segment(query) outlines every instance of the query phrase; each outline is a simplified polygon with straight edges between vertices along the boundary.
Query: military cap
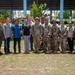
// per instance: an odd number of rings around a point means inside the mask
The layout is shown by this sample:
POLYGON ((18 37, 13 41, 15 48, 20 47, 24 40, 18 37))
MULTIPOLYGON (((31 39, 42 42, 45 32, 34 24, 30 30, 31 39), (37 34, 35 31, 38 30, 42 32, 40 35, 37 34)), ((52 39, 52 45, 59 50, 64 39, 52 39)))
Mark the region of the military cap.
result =
POLYGON ((40 21, 39 17, 36 17, 35 20, 39 20, 40 21))

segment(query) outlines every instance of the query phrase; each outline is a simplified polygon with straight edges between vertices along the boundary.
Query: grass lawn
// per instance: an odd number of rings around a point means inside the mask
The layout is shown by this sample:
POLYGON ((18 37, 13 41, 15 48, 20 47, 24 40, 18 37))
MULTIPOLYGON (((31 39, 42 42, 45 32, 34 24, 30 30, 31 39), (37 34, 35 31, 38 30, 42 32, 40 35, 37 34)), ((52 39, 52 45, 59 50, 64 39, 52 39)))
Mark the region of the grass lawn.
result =
MULTIPOLYGON (((75 75, 75 54, 42 54, 44 53, 39 54, 35 54, 32 52, 29 53, 31 54, 23 54, 24 50, 23 45, 23 41, 22 43, 22 53, 20 54, 14 54, 4 55, 0 56, 0 75, 75 75)), ((12 43, 11 41, 11 50, 13 53, 12 43)))

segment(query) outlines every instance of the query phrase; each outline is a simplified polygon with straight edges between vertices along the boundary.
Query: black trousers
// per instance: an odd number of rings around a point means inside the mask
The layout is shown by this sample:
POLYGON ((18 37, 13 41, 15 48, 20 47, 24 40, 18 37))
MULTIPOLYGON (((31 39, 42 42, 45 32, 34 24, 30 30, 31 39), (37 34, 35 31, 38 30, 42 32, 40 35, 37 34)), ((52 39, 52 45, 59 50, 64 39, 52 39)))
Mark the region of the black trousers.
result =
POLYGON ((71 54, 73 51, 73 39, 68 38, 68 43, 71 54))
POLYGON ((30 41, 30 47, 32 51, 33 49, 33 38, 31 34, 30 41))
POLYGON ((20 41, 21 43, 21 38, 14 38, 14 53, 16 53, 16 46, 18 41, 18 52, 20 53, 21 52, 21 48, 20 41))

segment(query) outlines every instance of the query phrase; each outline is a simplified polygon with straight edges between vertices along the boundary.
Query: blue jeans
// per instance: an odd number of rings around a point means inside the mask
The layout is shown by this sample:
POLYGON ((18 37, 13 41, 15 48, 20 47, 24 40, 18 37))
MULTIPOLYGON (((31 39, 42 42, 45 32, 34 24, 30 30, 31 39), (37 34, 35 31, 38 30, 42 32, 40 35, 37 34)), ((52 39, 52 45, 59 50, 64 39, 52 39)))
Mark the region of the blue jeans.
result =
POLYGON ((9 36, 8 38, 4 40, 4 49, 5 53, 8 52, 10 52, 10 40, 11 38, 9 36))

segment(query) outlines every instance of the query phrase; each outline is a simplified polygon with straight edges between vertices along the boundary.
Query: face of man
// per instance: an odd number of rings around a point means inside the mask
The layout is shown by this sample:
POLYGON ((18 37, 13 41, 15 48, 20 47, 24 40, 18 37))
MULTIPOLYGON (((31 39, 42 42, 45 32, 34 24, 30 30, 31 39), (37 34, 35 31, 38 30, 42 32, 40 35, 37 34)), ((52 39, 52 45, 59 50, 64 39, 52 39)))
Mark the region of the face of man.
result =
POLYGON ((38 19, 34 21, 36 22, 34 23, 39 24, 39 20, 38 19))
POLYGON ((7 18, 6 21, 7 24, 10 23, 10 18, 7 18))
POLYGON ((30 15, 28 18, 28 22, 31 22, 32 21, 32 17, 30 15))
POLYGON ((53 22, 54 26, 56 23, 56 21, 54 19, 53 22))
POLYGON ((1 22, 0 25, 1 26, 2 26, 1 22))
POLYGON ((69 23, 69 26, 72 26, 72 23, 69 23))
POLYGON ((45 24, 48 24, 49 20, 47 19, 45 19, 45 24))
POLYGON ((64 22, 62 22, 61 25, 64 26, 64 22))
POLYGON ((16 19, 15 24, 18 25, 19 23, 18 19, 17 21, 16 19))
POLYGON ((26 21, 26 27, 28 25, 28 21, 26 21))

